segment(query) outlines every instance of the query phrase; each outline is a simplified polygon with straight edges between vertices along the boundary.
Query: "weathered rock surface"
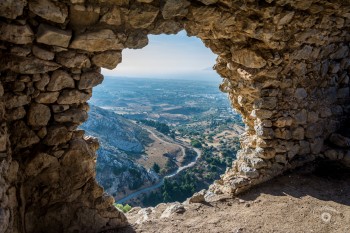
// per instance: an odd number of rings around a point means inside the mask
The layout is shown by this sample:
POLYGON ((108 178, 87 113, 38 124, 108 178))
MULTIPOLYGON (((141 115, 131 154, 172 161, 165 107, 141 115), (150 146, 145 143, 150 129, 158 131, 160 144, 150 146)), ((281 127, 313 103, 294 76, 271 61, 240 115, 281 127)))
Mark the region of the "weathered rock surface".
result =
POLYGON ((242 65, 248 68, 261 68, 265 66, 266 65, 266 61, 260 56, 254 52, 250 50, 246 49, 239 49, 241 50, 236 50, 232 51, 232 60, 237 63, 242 65))
POLYGON ((50 108, 47 106, 42 104, 33 103, 30 107, 28 113, 28 124, 32 126, 45 126, 47 125, 49 120, 50 120, 51 115, 50 108))
POLYGON ((73 78, 66 72, 62 70, 57 70, 53 72, 50 80, 46 88, 47 91, 59 91, 66 88, 74 88, 75 86, 75 84, 73 78))
POLYGON ((57 101, 58 104, 72 104, 83 103, 90 99, 91 95, 81 91, 75 90, 64 90, 60 95, 57 101))
POLYGON ((90 60, 89 59, 86 55, 82 54, 78 54, 72 51, 73 52, 63 52, 58 54, 57 57, 57 62, 62 65, 68 68, 79 68, 77 69, 85 68, 89 68, 91 64, 90 60))
POLYGON ((119 9, 120 8, 115 7, 115 8, 110 9, 107 13, 103 15, 100 21, 106 23, 110 25, 118 26, 122 24, 121 13, 119 9))
POLYGON ((43 142, 45 144, 50 146, 62 144, 67 142, 71 139, 72 133, 68 131, 66 127, 62 126, 53 126, 49 128, 48 129, 47 134, 43 142))
POLYGON ((41 43, 49 45, 53 45, 63 47, 68 47, 70 40, 72 36, 72 32, 68 30, 62 30, 45 24, 41 24, 38 29, 37 37, 36 39, 38 43, 41 43))
POLYGON ((184 206, 185 205, 183 205, 179 203, 176 203, 168 207, 166 208, 168 209, 164 210, 164 211, 160 217, 161 218, 168 218, 172 216, 174 214, 181 214, 185 212, 186 210, 184 206))
POLYGON ((61 67, 60 66, 60 65, 56 63, 55 62, 42 60, 34 57, 33 58, 21 57, 9 55, 10 56, 5 56, 1 58, 0 59, 2 62, 0 65, 0 70, 9 70, 16 73, 27 74, 33 74, 44 73, 55 70, 61 67))
POLYGON ((83 50, 91 52, 98 52, 110 50, 120 50, 124 47, 120 40, 115 33, 111 30, 107 29, 104 29, 99 31, 94 32, 90 32, 79 35, 75 37, 70 45, 70 48, 83 50))
POLYGON ((87 89, 89 89, 101 83, 102 83, 103 79, 103 75, 97 72, 87 72, 83 74, 82 74, 79 81, 78 85, 78 89, 82 90, 87 89))
POLYGON ((78 123, 86 121, 88 117, 87 112, 83 110, 77 109, 71 109, 64 112, 56 114, 54 116, 55 121, 60 122, 60 123, 67 122, 78 123))
POLYGON ((54 2, 49 0, 32 0, 34 1, 29 1, 29 9, 35 14, 47 20, 52 21, 58 23, 64 23, 68 15, 68 13, 67 6, 58 2, 54 2))
POLYGON ((69 24, 76 30, 81 30, 88 26, 95 24, 98 21, 100 12, 99 7, 91 7, 93 6, 86 7, 82 5, 74 5, 70 7, 70 20, 69 24))
POLYGON ((114 51, 106 51, 108 52, 99 53, 92 57, 92 62, 97 66, 109 69, 113 69, 122 61, 122 57, 120 52, 114 51))
POLYGON ((40 59, 45 60, 53 60, 55 55, 53 52, 43 49, 37 46, 34 46, 33 49, 33 54, 40 59))
POLYGON ((1 33, 0 36, 0 40, 2 40, 10 42, 16 44, 28 44, 32 42, 34 38, 34 34, 29 25, 18 25, 10 24, 0 23, 0 29, 1 33))
POLYGON ((0 16, 7 18, 14 19, 16 19, 17 16, 19 16, 23 14, 23 9, 26 4, 26 0, 20 0, 16 1, 10 0, 4 0, 0 2, 0 16))

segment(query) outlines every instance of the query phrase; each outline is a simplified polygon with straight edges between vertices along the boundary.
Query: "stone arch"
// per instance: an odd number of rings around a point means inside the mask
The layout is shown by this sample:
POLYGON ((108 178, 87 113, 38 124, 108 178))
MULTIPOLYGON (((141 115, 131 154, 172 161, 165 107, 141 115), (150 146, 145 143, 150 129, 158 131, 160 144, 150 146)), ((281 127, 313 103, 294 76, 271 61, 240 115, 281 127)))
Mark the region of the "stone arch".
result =
POLYGON ((62 1, 40 0, 5 0, 0 3, 0 69, 1 73, 0 86, 0 218, 1 232, 97 232, 127 225, 126 217, 112 206, 113 199, 103 193, 103 189, 96 184, 94 177, 95 150, 99 147, 95 139, 84 137, 84 133, 76 129, 87 117, 88 106, 86 102, 90 97, 94 86, 102 82, 100 67, 112 68, 121 62, 121 49, 126 48, 141 48, 148 44, 147 34, 176 33, 184 28, 189 35, 198 36, 218 57, 215 69, 223 77, 222 90, 228 92, 233 105, 242 115, 247 127, 246 132, 242 139, 242 149, 232 167, 209 189, 216 193, 229 193, 236 194, 252 186, 276 176, 284 171, 323 157, 350 163, 350 155, 343 149, 333 149, 325 141, 345 123, 349 109, 349 41, 350 7, 347 1, 312 0, 308 1, 271 0, 249 1, 209 0, 69 0, 62 1))

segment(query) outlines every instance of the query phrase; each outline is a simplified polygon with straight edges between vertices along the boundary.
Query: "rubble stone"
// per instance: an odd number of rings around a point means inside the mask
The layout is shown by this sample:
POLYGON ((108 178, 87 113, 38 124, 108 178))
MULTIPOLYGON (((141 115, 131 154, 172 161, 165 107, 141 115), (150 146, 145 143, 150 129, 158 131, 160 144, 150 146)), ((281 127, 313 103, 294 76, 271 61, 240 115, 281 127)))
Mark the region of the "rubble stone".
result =
POLYGON ((51 116, 50 108, 47 106, 42 104, 32 103, 30 107, 28 113, 28 124, 32 126, 46 126, 51 116))

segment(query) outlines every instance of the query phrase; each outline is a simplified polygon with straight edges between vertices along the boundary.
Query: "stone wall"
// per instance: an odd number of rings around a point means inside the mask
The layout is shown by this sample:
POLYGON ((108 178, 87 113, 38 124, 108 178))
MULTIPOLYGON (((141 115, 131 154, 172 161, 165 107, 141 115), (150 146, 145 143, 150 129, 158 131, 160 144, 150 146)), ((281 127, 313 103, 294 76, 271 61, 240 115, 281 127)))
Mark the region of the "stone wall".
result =
POLYGON ((238 193, 254 185, 276 176, 284 171, 314 160, 318 157, 339 160, 350 165, 350 156, 339 141, 348 139, 333 133, 344 127, 349 111, 349 43, 350 7, 348 1, 305 0, 248 0, 244 1, 220 0, 121 0, 2 0, 0 5, 0 232, 97 232, 127 225, 124 215, 112 206, 113 198, 105 194, 95 181, 95 152, 99 145, 95 139, 86 137, 77 127, 87 119, 88 109, 87 100, 91 97, 92 88, 104 81, 99 67, 114 69, 121 61, 121 51, 125 48, 140 49, 148 44, 147 34, 175 34, 184 28, 189 35, 199 37, 218 57, 214 68, 223 78, 221 90, 229 93, 234 108, 241 113, 247 126, 246 132, 242 138, 242 149, 233 165, 211 188, 212 192, 238 193), (332 146, 328 141, 335 143, 338 147, 332 146))

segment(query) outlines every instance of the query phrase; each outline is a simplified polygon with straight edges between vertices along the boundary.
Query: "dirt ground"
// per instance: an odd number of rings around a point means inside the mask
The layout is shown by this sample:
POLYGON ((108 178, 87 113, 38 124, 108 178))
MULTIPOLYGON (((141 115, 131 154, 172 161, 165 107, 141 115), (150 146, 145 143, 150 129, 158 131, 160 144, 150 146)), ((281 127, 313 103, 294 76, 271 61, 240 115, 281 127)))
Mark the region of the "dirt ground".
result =
POLYGON ((154 208, 140 210, 136 208, 127 214, 130 223, 129 227, 119 231, 126 233, 134 232, 153 233, 183 233, 212 233, 216 232, 243 233, 269 233, 273 232, 294 233, 304 232, 327 233, 350 233, 350 170, 341 168, 326 163, 314 169, 304 168, 274 179, 251 190, 235 198, 225 199, 203 204, 190 204, 184 205, 186 211, 181 214, 174 213, 168 218, 159 218, 162 213, 170 204, 162 204, 154 208))
MULTIPOLYGON (((150 130, 149 132, 150 132, 149 136, 153 141, 152 143, 148 145, 145 149, 145 154, 147 154, 147 158, 141 157, 143 158, 138 159, 137 162, 146 168, 151 168, 155 162, 156 163, 161 167, 159 168, 163 168, 165 167, 168 160, 169 159, 163 155, 166 153, 171 154, 175 156, 177 160, 184 156, 183 155, 182 150, 180 146, 173 143, 170 143, 163 140, 158 137, 153 133, 153 135, 150 130)), ((149 128, 144 128, 147 129, 149 128)))

